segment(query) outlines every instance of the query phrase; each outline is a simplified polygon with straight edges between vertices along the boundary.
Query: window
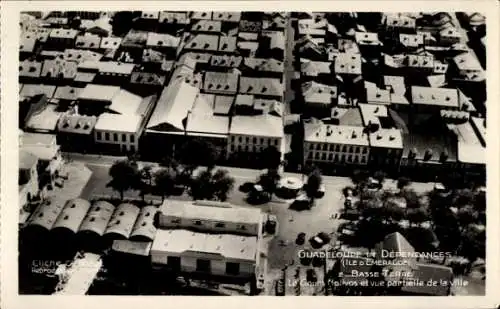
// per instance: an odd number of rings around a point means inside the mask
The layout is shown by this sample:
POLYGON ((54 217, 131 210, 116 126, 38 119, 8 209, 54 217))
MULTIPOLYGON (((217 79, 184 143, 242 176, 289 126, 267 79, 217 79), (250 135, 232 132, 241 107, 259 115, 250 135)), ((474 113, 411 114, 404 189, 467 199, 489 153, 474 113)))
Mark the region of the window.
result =
POLYGON ((328 149, 328 145, 327 144, 323 144, 323 151, 327 151, 328 149))
POLYGON ((210 272, 211 268, 210 260, 201 259, 197 259, 196 262, 196 271, 203 272, 210 272))
POLYGON ((100 132, 96 132, 96 140, 101 140, 102 138, 102 133, 100 132))
POLYGON ((316 148, 317 150, 321 150, 321 145, 320 144, 316 144, 316 148))
POLYGON ((250 143, 250 137, 246 137, 246 143, 250 143))
POLYGON ((366 163, 366 157, 364 156, 362 157, 361 158, 361 163, 366 163))
POLYGON ((202 224, 201 220, 194 220, 193 223, 194 225, 201 226, 202 224))
POLYGON ((230 147, 230 151, 233 152, 235 147, 233 146, 235 145, 231 145, 230 147))
POLYGON ((340 145, 336 145, 335 147, 335 151, 338 152, 340 151, 340 145))
POLYGON ((134 135, 130 135, 130 142, 133 143, 135 142, 135 136, 134 135))
POLYGON ((355 152, 354 151, 354 147, 352 146, 350 146, 349 151, 351 153, 355 152))
POLYGON ((334 158, 334 162, 338 162, 339 158, 340 157, 336 154, 334 158))
POLYGON ((329 147, 329 151, 332 152, 334 151, 334 145, 330 144, 329 147))
POLYGON ((106 141, 110 140, 110 135, 107 131, 105 134, 105 139, 106 141))
POLYGON ((231 275, 239 275, 240 271, 240 264, 238 263, 227 262, 226 265, 226 274, 231 275))
POLYGON ((363 147, 362 153, 365 154, 367 153, 367 148, 365 147, 363 147))
POLYGON ((235 142, 235 136, 232 136, 231 139, 232 142, 235 142))
POLYGON ((248 152, 249 151, 249 147, 247 144, 245 147, 245 152, 248 152))
POLYGON ((119 134, 115 133, 113 134, 113 138, 115 142, 118 141, 118 135, 119 134))
POLYGON ((276 147, 277 145, 278 147, 278 143, 279 141, 277 138, 274 143, 276 147))
POLYGON ((321 160, 326 160, 326 153, 322 153, 321 160))
POLYGON ((181 261, 180 257, 172 256, 168 256, 167 259, 167 263, 168 267, 172 269, 173 270, 180 270, 181 266, 181 261))
POLYGON ((344 155, 342 155, 341 160, 341 162, 345 162, 346 158, 346 156, 344 155))
POLYGON ((264 138, 261 138, 260 141, 261 144, 264 144, 264 138))
POLYGON ((135 152, 136 150, 134 145, 130 145, 130 150, 131 152, 135 152))
POLYGON ((315 154, 315 159, 318 160, 319 160, 320 155, 317 151, 315 154))
POLYGON ((238 139, 240 143, 242 142, 242 138, 241 135, 238 139))
POLYGON ((126 134, 122 134, 122 142, 126 142, 126 134))
POLYGON ((331 161, 332 161, 333 157, 333 155, 331 152, 328 156, 328 160, 331 161))
POLYGON ((356 147, 356 153, 360 153, 360 147, 356 147))
POLYGON ((348 158, 348 162, 352 162, 352 155, 349 155, 348 158))
POLYGON ((314 148, 314 144, 310 144, 309 147, 310 150, 313 150, 314 148))
POLYGON ((225 227, 225 223, 219 222, 215 224, 215 227, 218 228, 224 228, 225 227))
POLYGON ((307 157, 308 159, 312 159, 313 155, 312 152, 309 152, 307 157))
POLYGON ((242 150, 242 146, 240 145, 238 145, 238 152, 241 152, 242 150))
POLYGON ((257 143, 257 139, 255 136, 253 139, 253 143, 256 144, 257 143))
POLYGON ((347 152, 347 146, 344 145, 342 148, 342 152, 347 152))

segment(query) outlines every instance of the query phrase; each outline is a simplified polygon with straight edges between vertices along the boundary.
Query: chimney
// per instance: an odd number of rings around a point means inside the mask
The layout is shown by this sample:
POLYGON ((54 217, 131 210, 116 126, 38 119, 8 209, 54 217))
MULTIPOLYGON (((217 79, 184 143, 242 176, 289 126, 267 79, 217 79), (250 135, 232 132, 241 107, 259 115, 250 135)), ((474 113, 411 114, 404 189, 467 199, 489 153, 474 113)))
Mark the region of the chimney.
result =
POLYGON ((389 135, 389 140, 392 141, 396 140, 395 139, 395 137, 391 135, 390 137, 389 135))

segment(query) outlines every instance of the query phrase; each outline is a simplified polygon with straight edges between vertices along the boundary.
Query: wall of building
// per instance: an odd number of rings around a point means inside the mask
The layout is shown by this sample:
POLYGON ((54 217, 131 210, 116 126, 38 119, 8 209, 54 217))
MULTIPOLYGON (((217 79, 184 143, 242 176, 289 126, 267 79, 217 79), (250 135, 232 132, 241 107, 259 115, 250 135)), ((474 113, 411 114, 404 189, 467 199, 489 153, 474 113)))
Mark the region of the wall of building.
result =
POLYGON ((236 135, 232 134, 228 136, 227 154, 228 158, 232 154, 238 152, 253 152, 258 153, 270 146, 274 146, 279 151, 281 151, 282 145, 282 138, 272 137, 267 137, 251 135, 236 135))
POLYGON ((316 143, 306 142, 304 145, 304 164, 308 162, 322 162, 338 164, 351 164, 366 165, 368 162, 370 150, 368 146, 348 145, 338 144, 316 143))
POLYGON ((120 149, 134 152, 138 151, 139 138, 136 132, 132 133, 117 132, 106 130, 98 130, 96 129, 94 133, 94 138, 96 143, 109 144, 119 145, 120 149))
POLYGON ((159 224, 160 228, 172 229, 173 228, 185 228, 198 230, 203 231, 225 233, 233 233, 245 235, 250 235, 255 236, 259 235, 259 231, 261 228, 261 223, 253 223, 255 224, 232 222, 228 221, 223 222, 204 219, 189 219, 171 216, 167 216, 160 213, 159 218, 159 224), (197 225, 195 221, 199 221, 200 225, 197 225), (217 225, 222 223, 224 226, 217 225))

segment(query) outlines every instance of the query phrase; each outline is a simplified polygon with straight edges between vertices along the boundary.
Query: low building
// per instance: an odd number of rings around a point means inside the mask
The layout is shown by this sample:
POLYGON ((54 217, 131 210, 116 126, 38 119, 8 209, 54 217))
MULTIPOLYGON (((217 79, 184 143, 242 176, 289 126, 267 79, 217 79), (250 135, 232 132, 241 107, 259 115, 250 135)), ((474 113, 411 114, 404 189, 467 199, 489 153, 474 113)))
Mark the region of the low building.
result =
POLYGON ((322 84, 312 81, 303 83, 301 88, 304 105, 304 114, 307 116, 313 116, 319 118, 325 118, 330 116, 332 107, 336 105, 338 97, 337 88, 336 86, 331 86, 322 84))
POLYGON ((101 42, 101 37, 98 35, 85 33, 84 35, 80 35, 76 37, 75 47, 81 49, 93 50, 97 50, 100 48, 101 42))
POLYGON ((84 153, 90 151, 94 148, 94 140, 93 133, 97 118, 96 116, 86 116, 75 114, 65 114, 59 119, 57 131, 57 141, 63 151, 72 152, 82 152, 84 153))
POLYGON ((168 59, 172 59, 175 58, 180 41, 181 38, 167 34, 162 34, 153 32, 149 32, 147 38, 146 44, 146 48, 160 51, 165 54, 168 59))
POLYGON ((46 43, 44 44, 44 48, 55 50, 64 50, 67 48, 71 48, 75 46, 76 38, 78 35, 78 30, 60 28, 56 28, 51 31, 49 35, 46 43))
POLYGON ((127 152, 134 153, 139 151, 139 141, 142 135, 153 109, 156 98, 155 96, 141 97, 124 90, 120 90, 118 94, 112 98, 111 104, 107 107, 109 112, 100 115, 95 125, 94 136, 97 146, 101 146, 104 151, 108 150, 114 152, 127 152))
POLYGON ((240 78, 239 89, 239 93, 242 94, 254 95, 256 98, 271 99, 281 102, 284 97, 284 85, 280 79, 274 78, 267 78, 265 77, 257 78, 241 76, 240 78))
POLYGON ((348 53, 339 53, 335 58, 334 68, 336 74, 347 76, 354 76, 362 74, 362 68, 361 63, 362 63, 360 54, 348 53))

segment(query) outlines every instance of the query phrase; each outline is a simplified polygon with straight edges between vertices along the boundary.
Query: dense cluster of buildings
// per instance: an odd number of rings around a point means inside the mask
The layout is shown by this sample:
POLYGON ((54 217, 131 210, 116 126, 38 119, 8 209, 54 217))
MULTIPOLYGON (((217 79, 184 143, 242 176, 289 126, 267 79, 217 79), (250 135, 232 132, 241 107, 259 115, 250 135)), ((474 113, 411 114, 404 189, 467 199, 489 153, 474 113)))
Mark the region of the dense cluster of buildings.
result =
POLYGON ((20 87, 20 125, 23 130, 56 135, 63 150, 86 152, 139 153, 148 155, 161 142, 166 153, 158 155, 171 155, 181 141, 191 138, 207 139, 221 149, 221 160, 236 157, 254 158, 264 148, 272 146, 281 151, 283 147, 283 86, 286 15, 279 13, 202 12, 143 12, 131 20, 130 30, 122 36, 113 36, 112 13, 85 14, 78 12, 58 12, 41 17, 23 14, 19 73, 20 87))
MULTIPOLYGON (((404 14, 358 13, 349 14, 337 13, 297 13, 294 22, 296 42, 295 48, 296 74, 300 88, 295 110, 304 117, 303 163, 322 166, 327 170, 337 170, 343 167, 363 166, 390 171, 408 172, 421 171, 433 176, 446 171, 461 170, 471 174, 485 176, 485 113, 486 109, 484 60, 466 45, 470 36, 459 23, 453 14, 441 13, 404 14)), ((477 12, 472 18, 479 19, 477 12)))

